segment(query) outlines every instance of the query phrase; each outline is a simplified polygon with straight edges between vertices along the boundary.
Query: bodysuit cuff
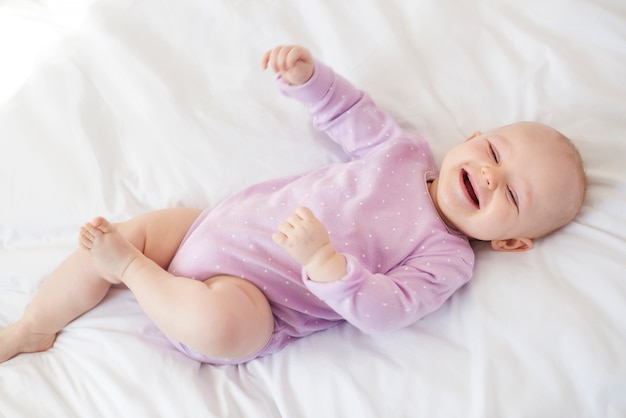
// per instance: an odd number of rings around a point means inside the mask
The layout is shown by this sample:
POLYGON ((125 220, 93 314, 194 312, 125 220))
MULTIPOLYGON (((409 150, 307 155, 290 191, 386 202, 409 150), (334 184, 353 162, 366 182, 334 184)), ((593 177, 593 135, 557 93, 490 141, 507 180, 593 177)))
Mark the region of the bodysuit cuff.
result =
POLYGON ((313 74, 309 80, 303 84, 299 85, 290 85, 283 81, 279 75, 277 81, 279 89, 285 96, 307 103, 315 103, 323 98, 332 84, 333 78, 333 72, 327 65, 319 61, 315 60, 314 63, 314 70, 313 74))
POLYGON ((355 267, 359 265, 350 254, 343 254, 346 258, 347 274, 338 280, 330 282, 315 282, 309 278, 304 267, 301 269, 302 279, 306 287, 314 294, 322 300, 341 299, 358 291, 357 289, 360 285, 363 279, 363 275, 358 273, 355 267))

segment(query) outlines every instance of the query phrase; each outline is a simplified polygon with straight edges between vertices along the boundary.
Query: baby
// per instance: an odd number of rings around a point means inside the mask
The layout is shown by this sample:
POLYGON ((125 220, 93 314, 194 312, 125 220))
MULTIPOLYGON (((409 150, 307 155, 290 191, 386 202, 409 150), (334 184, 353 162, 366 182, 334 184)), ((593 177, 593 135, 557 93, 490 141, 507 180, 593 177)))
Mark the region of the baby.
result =
POLYGON ((435 169, 427 143, 421 136, 405 131, 367 96, 299 46, 279 46, 265 53, 262 66, 277 72, 282 93, 303 103, 311 113, 315 126, 341 145, 352 159, 289 178, 267 181, 233 195, 215 208, 203 210, 179 208, 151 212, 115 225, 100 217, 80 228, 79 247, 43 283, 20 320, 0 332, 0 362, 23 352, 44 351, 53 345, 58 330, 99 303, 114 283, 124 283, 133 293, 144 311, 177 348, 198 361, 216 364, 236 364, 276 352, 295 339, 346 321, 367 333, 398 329, 412 324, 439 307, 472 276, 474 257, 469 239, 489 241, 494 249, 504 251, 525 251, 533 248, 533 242, 572 221, 581 207, 585 191, 585 177, 580 156, 569 140, 557 131, 540 123, 520 122, 485 133, 477 132, 445 154, 440 170, 435 169))

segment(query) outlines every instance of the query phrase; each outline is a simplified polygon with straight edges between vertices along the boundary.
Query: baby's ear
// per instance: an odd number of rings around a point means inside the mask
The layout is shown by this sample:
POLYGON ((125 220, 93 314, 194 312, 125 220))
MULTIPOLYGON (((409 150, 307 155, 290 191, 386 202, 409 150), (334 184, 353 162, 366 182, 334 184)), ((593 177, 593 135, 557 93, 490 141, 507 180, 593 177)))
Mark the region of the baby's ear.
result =
POLYGON ((513 239, 493 240, 491 241, 491 245, 494 250, 503 251, 514 252, 518 252, 527 251, 533 248, 533 243, 532 239, 528 238, 511 238, 513 239))
POLYGON ((465 140, 465 142, 469 141, 473 139, 482 134, 482 132, 478 131, 475 132, 469 137, 465 140))

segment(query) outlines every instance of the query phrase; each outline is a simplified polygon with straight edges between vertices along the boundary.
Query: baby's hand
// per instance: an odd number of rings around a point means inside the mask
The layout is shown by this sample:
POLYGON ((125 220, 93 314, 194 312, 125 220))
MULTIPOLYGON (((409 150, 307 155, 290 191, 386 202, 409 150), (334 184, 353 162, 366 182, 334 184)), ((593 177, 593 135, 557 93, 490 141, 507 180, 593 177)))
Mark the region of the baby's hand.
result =
POLYGON ((305 267, 309 279, 318 282, 332 282, 340 279, 347 274, 347 262, 344 256, 336 252, 329 239, 329 235, 325 227, 308 208, 300 207, 284 222, 279 227, 279 231, 273 234, 272 238, 279 245, 296 261, 305 267))
POLYGON ((306 265, 312 261, 318 250, 330 243, 328 232, 325 227, 314 215, 311 210, 305 207, 300 207, 284 222, 279 225, 278 232, 274 233, 272 237, 274 241, 280 246, 296 261, 302 265, 306 265))
POLYGON ((271 68, 274 72, 279 74, 285 82, 291 85, 299 85, 308 81, 313 74, 314 68, 313 58, 310 52, 301 46, 293 45, 291 46, 278 46, 266 52, 262 59, 262 65, 264 69, 271 68))

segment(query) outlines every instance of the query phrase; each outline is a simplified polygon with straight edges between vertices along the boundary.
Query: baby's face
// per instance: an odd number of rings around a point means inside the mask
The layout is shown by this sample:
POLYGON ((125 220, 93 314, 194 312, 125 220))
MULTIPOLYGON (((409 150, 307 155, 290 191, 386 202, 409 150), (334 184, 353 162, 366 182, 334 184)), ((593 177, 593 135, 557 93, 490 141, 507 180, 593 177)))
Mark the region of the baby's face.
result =
POLYGON ((524 122, 497 129, 485 134, 477 133, 461 144, 452 149, 443 159, 439 177, 431 186, 431 196, 441 215, 448 225, 475 239, 490 241, 518 238, 527 238, 532 246, 532 240, 561 226, 568 221, 562 216, 570 213, 570 220, 578 210, 584 187, 579 181, 577 165, 573 162, 571 147, 562 140, 558 132, 544 125, 524 122))

